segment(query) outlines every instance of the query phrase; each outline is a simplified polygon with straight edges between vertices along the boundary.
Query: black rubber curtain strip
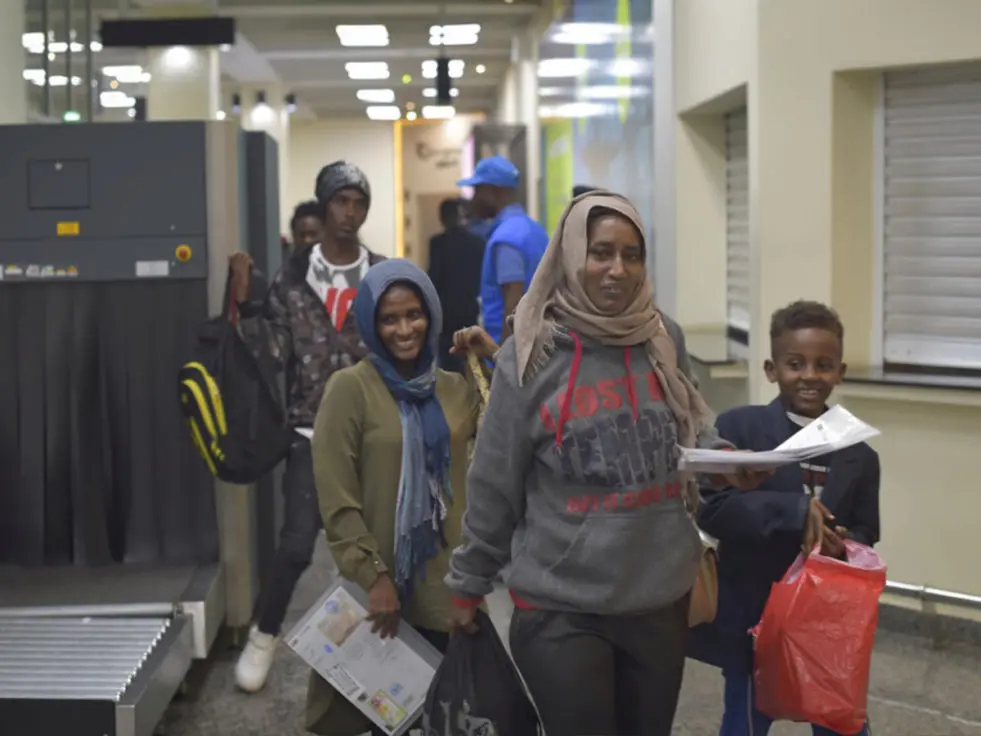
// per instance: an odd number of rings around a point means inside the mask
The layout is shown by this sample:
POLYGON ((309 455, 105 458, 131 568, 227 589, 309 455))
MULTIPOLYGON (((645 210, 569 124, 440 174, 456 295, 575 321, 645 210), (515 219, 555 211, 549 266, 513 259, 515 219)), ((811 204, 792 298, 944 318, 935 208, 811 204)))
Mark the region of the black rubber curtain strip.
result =
POLYGON ((44 565, 49 564, 97 565, 118 562, 157 564, 204 564, 218 559, 218 537, 212 478, 194 453, 177 406, 176 372, 191 352, 195 331, 206 318, 206 292, 201 280, 88 284, 10 284, 0 287, 0 564, 44 565))

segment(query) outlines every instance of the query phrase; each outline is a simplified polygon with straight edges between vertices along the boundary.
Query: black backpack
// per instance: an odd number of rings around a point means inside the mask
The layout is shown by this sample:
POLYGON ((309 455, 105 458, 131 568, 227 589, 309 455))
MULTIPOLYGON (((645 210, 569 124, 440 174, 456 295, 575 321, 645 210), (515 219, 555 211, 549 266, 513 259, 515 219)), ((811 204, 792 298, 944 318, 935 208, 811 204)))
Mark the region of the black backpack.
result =
POLYGON ((180 369, 178 376, 181 411, 187 422, 193 442, 211 473, 220 480, 237 484, 247 484, 257 481, 276 466, 287 454, 293 437, 285 425, 283 408, 271 371, 254 356, 240 336, 230 317, 237 312, 237 306, 231 301, 230 274, 226 285, 222 315, 209 320, 199 329, 194 357, 180 369))

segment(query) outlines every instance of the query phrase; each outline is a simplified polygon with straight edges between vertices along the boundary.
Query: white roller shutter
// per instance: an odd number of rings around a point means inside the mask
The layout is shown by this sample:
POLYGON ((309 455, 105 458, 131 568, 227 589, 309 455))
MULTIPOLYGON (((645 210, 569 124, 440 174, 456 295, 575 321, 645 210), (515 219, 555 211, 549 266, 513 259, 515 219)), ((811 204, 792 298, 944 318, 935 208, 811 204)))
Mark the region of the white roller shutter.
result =
POLYGON ((981 63, 888 73, 885 77, 884 97, 882 209, 883 279, 883 358, 888 362, 944 367, 981 368, 981 63))
POLYGON ((749 272, 749 208, 747 112, 742 110, 726 115, 726 187, 727 303, 728 325, 749 333, 750 327, 749 272))

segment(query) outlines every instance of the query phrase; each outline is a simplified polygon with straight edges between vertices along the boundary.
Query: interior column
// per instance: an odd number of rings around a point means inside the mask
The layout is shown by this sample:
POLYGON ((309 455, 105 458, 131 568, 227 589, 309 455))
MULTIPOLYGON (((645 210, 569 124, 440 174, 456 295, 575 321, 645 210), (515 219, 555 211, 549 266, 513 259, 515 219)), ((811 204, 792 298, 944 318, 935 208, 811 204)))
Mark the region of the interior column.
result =
POLYGON ((25 30, 25 6, 23 0, 0 0, 0 99, 3 103, 0 107, 0 124, 24 124, 27 120, 27 85, 23 77, 25 66, 25 53, 22 42, 22 35, 25 30))
POLYGON ((516 80, 516 122, 525 126, 526 138, 526 170, 521 172, 526 182, 527 200, 527 213, 534 219, 539 219, 541 166, 541 132, 538 108, 538 41, 541 36, 536 28, 532 27, 529 31, 516 36, 514 46, 514 68, 516 80))
POLYGON ((217 118, 220 101, 220 66, 218 48, 176 46, 149 49, 147 70, 150 74, 147 95, 147 119, 151 121, 184 120, 205 120, 217 118))
MULTIPOLYGON (((276 141, 278 153, 279 201, 280 219, 282 234, 288 235, 288 228, 293 209, 299 203, 288 200, 287 184, 289 172, 290 130, 290 111, 284 90, 277 85, 265 85, 261 87, 244 89, 241 93, 241 125, 245 130, 265 132, 276 141)), ((309 198, 313 198, 314 183, 310 182, 309 198)))

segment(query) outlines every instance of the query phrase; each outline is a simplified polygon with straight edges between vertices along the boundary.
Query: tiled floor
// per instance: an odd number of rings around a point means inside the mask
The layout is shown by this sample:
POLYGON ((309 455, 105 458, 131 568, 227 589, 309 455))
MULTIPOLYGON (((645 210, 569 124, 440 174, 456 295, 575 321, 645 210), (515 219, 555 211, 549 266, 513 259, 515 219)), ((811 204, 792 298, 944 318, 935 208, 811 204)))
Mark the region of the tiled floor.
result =
MULTIPOLYGON (((887 633, 880 634, 874 661, 870 703, 871 719, 876 736, 981 736, 981 650, 963 646, 936 651, 924 640, 887 633)), ((250 697, 235 690, 233 676, 235 652, 222 652, 211 668, 199 694, 194 699, 176 700, 162 724, 163 736, 303 736, 302 714, 308 669, 290 652, 281 646, 269 685, 262 693, 250 697)), ((720 712, 721 682, 716 670, 690 662, 674 731, 679 736, 714 736, 717 732, 720 712)), ((313 569, 303 578, 292 605, 288 625, 297 619, 325 588, 329 563, 321 546, 313 569)), ((771 731, 772 736, 802 736, 810 730, 800 725, 780 724, 771 731)), ((496 600, 492 612, 499 626, 510 616, 506 598, 496 600)))

